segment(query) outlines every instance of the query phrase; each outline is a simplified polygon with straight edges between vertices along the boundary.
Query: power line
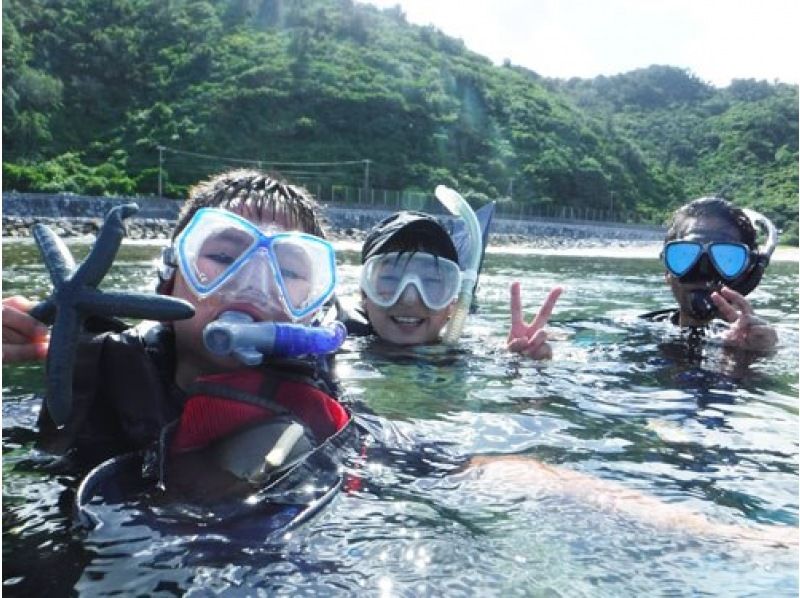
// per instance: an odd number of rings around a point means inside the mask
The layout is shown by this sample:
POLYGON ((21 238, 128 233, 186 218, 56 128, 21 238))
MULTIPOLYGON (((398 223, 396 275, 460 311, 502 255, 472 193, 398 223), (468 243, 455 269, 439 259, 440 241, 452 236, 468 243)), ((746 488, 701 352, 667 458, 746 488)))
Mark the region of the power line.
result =
POLYGON ((327 162, 276 162, 264 160, 243 159, 212 155, 175 149, 164 146, 158 146, 164 150, 175 154, 179 154, 213 160, 225 161, 255 165, 284 166, 297 166, 316 167, 346 165, 364 165, 364 160, 341 161, 327 162))

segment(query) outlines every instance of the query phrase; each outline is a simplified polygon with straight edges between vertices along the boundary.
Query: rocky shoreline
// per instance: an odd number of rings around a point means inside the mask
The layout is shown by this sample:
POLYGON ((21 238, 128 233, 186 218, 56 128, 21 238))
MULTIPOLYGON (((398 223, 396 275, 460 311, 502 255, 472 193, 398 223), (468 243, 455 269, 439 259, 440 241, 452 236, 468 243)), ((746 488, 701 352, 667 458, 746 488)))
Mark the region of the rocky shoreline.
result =
MULTIPOLYGON (((135 202, 141 207, 136 216, 126 221, 128 239, 157 241, 169 239, 181 203, 171 200, 149 197, 141 198, 88 197, 65 194, 24 194, 3 192, 3 239, 17 239, 30 237, 32 224, 42 223, 51 227, 60 237, 69 238, 91 237, 97 233, 104 215, 113 207, 125 203, 135 202)), ((550 218, 517 219, 496 214, 492 224, 491 245, 527 249, 569 248, 618 247, 636 247, 663 242, 664 233, 662 226, 550 218)), ((393 211, 357 205, 324 204, 323 217, 328 235, 331 240, 361 243, 366 231, 393 211)), ((445 222, 452 217, 440 215, 445 222)))
MULTIPOLYGON (((562 231, 561 234, 539 234, 535 235, 515 233, 492 232, 491 241, 493 245, 520 247, 527 248, 594 247, 606 246, 610 243, 616 246, 640 246, 652 244, 653 240, 634 238, 613 238, 574 231, 562 231)), ((2 223, 3 239, 22 239, 30 237, 32 226, 38 222, 47 225, 59 236, 63 238, 95 237, 103 221, 102 218, 75 217, 69 218, 58 218, 38 216, 3 216, 2 223)), ((165 240, 170 238, 175 221, 169 219, 153 218, 137 218, 127 221, 127 238, 134 240, 165 240)), ((339 227, 328 225, 327 232, 330 239, 334 241, 343 241, 362 242, 366 231, 353 227, 339 227)))
MULTIPOLYGON (((33 225, 39 223, 47 225, 61 238, 70 238, 91 237, 96 235, 103 222, 102 218, 77 217, 73 218, 59 218, 36 216, 29 217, 15 216, 3 216, 2 223, 2 230, 3 238, 20 239, 31 237, 33 225)), ((135 240, 157 240, 170 238, 175 221, 170 219, 150 218, 134 219, 126 221, 126 237, 135 240)), ((364 231, 351 228, 343 228, 329 227, 327 231, 330 238, 334 240, 344 239, 348 240, 361 241, 365 235, 364 231)))
MULTIPOLYGON (((103 218, 59 218, 36 216, 27 217, 21 216, 2 216, 2 230, 3 238, 30 238, 33 225, 39 223, 49 226, 59 237, 68 238, 96 235, 103 222, 103 218)), ((134 219, 126 223, 127 229, 127 237, 133 239, 169 239, 174 222, 167 219, 134 219)))

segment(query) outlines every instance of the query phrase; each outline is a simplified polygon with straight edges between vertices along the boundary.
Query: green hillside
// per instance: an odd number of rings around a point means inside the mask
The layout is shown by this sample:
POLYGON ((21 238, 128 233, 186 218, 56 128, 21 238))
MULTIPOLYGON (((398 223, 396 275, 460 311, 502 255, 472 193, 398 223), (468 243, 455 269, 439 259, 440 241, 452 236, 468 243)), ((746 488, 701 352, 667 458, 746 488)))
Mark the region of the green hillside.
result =
POLYGON ((579 107, 607 122, 609 129, 630 139, 635 139, 652 167, 679 181, 684 195, 690 197, 718 193, 768 214, 785 228, 786 236, 797 240, 798 186, 798 86, 738 79, 725 89, 712 88, 679 68, 656 66, 613 77, 601 77, 591 80, 551 81, 551 88, 567 92, 579 107))
POLYGON ((767 211, 785 228, 797 227, 797 87, 744 80, 719 91, 679 69, 660 67, 589 81, 550 81, 512 65, 496 66, 435 29, 409 25, 399 9, 383 11, 346 0, 69 0, 5 0, 3 4, 3 188, 24 191, 67 191, 97 194, 156 194, 160 144, 170 149, 164 151, 165 195, 181 197, 187 185, 224 168, 257 160, 307 184, 363 186, 363 160, 370 160, 369 181, 371 188, 430 191, 438 182, 454 185, 477 203, 510 195, 531 210, 553 206, 616 211, 626 218, 660 219, 687 198, 717 192, 767 211))

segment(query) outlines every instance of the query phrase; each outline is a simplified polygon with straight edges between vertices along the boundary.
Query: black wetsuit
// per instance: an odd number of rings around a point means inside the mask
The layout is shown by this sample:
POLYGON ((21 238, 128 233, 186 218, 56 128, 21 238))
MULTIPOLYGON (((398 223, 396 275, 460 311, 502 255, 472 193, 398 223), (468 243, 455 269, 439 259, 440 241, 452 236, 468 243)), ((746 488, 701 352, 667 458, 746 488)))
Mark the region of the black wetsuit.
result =
POLYGON ((336 311, 336 318, 345 324, 347 330, 348 336, 361 337, 369 336, 375 334, 374 330, 368 319, 366 312, 360 307, 347 308, 338 300, 335 305, 336 311))
MULTIPOLYGON (((89 524, 98 522, 90 507, 103 495, 105 502, 125 502, 131 499, 130 492, 151 494, 158 484, 170 494, 170 478, 170 461, 176 423, 181 421, 190 397, 174 384, 175 358, 174 334, 169 326, 155 325, 148 329, 138 328, 100 334, 86 339, 79 350, 74 379, 72 412, 66 425, 59 429, 53 423, 44 406, 40 415, 41 443, 46 450, 69 455, 85 469, 101 463, 87 476, 76 499, 82 520, 89 524)), ((303 519, 322 506, 339 486, 351 487, 353 477, 341 475, 343 459, 389 462, 402 453, 402 469, 414 476, 436 474, 441 475, 463 463, 463 457, 450 455, 444 447, 400 434, 390 422, 365 414, 356 420, 348 415, 349 421, 330 436, 326 435, 302 461, 259 487, 263 501, 249 506, 237 501, 230 502, 230 510, 218 511, 235 518, 276 514, 275 507, 266 506, 276 497, 280 510, 280 527, 303 519), (289 500, 298 490, 312 485, 317 489, 314 495, 289 500), (437 464, 432 466, 431 454, 438 455, 437 464)), ((276 377, 294 382, 300 381, 335 397, 337 389, 325 359, 319 361, 327 367, 279 372, 276 377)), ((369 334, 371 330, 356 314, 349 322, 354 334, 369 334)), ((151 500, 160 501, 165 498, 153 493, 151 500)), ((181 494, 177 498, 182 501, 187 495, 181 494)))
POLYGON ((155 325, 148 329, 136 327, 119 332, 108 332, 86 337, 77 350, 73 381, 73 401, 69 419, 63 427, 58 428, 53 422, 44 403, 39 417, 40 441, 45 450, 59 454, 69 454, 83 463, 91 465, 112 456, 145 448, 156 442, 162 429, 180 415, 186 395, 174 384, 175 361, 174 334, 169 326, 155 325))

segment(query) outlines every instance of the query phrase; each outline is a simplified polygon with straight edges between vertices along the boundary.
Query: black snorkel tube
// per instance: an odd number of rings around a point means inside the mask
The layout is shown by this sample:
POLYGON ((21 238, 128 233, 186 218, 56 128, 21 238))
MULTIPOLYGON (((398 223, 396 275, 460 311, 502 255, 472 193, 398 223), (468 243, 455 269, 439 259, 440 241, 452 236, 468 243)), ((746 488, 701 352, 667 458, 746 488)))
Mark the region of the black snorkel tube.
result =
POLYGON ((692 317, 698 320, 705 321, 712 319, 716 314, 718 310, 711 299, 711 290, 707 289, 696 289, 690 292, 690 301, 689 310, 692 317))
POLYGON ((53 284, 52 295, 32 308, 30 315, 45 324, 53 324, 46 362, 46 405, 51 418, 58 427, 67 422, 72 406, 72 387, 75 358, 79 337, 87 318, 97 316, 105 318, 124 317, 167 321, 192 318, 195 310, 190 303, 176 298, 141 293, 103 292, 97 288, 113 263, 125 232, 123 220, 138 212, 138 206, 132 203, 114 207, 109 211, 93 245, 85 260, 77 266, 66 244, 45 224, 35 224, 32 232, 53 284))

